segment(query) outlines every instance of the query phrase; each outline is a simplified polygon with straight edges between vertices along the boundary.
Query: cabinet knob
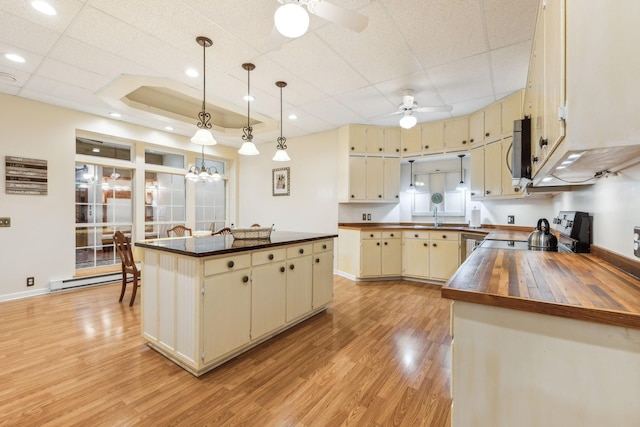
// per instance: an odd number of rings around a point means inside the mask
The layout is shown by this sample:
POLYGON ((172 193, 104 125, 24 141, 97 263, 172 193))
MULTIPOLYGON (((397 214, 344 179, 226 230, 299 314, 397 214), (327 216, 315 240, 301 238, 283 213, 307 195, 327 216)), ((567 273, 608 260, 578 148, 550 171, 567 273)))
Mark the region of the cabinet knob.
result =
POLYGON ((320 261, 319 257, 318 259, 317 257, 315 260, 316 263, 319 263, 320 261))
POLYGON ((532 156, 532 161, 533 163, 537 163, 539 159, 538 158, 537 156, 532 156))
POLYGON ((382 198, 382 195, 378 195, 379 198, 382 198))
POLYGON ((234 265, 234 261, 229 261, 227 265, 228 265, 228 268, 233 268, 235 264, 234 265))
POLYGON ((490 136, 490 132, 486 132, 488 133, 485 133, 485 137, 489 137, 490 136))
POLYGON ((273 254, 269 254, 268 257, 269 260, 273 260, 274 259, 274 255, 273 254))
POLYGON ((292 264, 289 266, 290 270, 294 270, 295 267, 294 264, 292 264))
POLYGON ((424 148, 425 149, 429 149, 429 145, 425 145, 424 148))
POLYGON ((377 242, 376 245, 379 246, 380 246, 380 242, 377 242))
POLYGON ((485 193, 486 195, 490 194, 490 190, 486 190, 485 193))
POLYGON ((370 237, 372 238, 375 236, 372 234, 370 234, 370 237))
POLYGON ((391 232, 390 237, 394 237, 394 233, 392 233, 391 232))
POLYGON ((435 247, 438 245, 435 243, 433 243, 432 246, 435 247))
POLYGON ((381 148, 379 148, 379 151, 381 152, 384 150, 381 148))
POLYGON ((322 248, 325 249, 327 249, 327 245, 325 244, 323 244, 322 248))
POLYGON ((249 281, 249 277, 247 276, 243 276, 242 281, 243 283, 247 283, 249 281))
POLYGON ((407 148, 403 148, 403 151, 406 152, 407 150, 407 148))
POLYGON ((354 151, 355 147, 354 148, 352 145, 351 150, 354 151))
POLYGON ((280 272, 285 272, 285 267, 281 266, 280 268, 280 272))
POLYGON ((470 194, 471 196, 475 196, 475 192, 471 192, 470 194))
POLYGON ((302 247, 300 250, 299 248, 299 253, 302 254, 304 253, 304 249, 302 247))
POLYGON ((464 140, 462 142, 463 145, 467 144, 467 142, 468 141, 464 140))
POLYGON ((355 197, 352 193, 351 198, 355 198, 355 197))
POLYGON ((542 148, 547 146, 548 144, 548 139, 544 139, 543 137, 540 137, 539 142, 539 147, 542 148))
POLYGON ((414 237, 417 238, 418 238, 418 234, 415 234, 414 237))
POLYGON ((384 245, 388 245, 388 242, 384 242, 384 245))
POLYGON ((397 148, 394 150, 397 152, 401 151, 397 148))
POLYGON ((473 143, 474 141, 474 140, 472 137, 470 140, 470 143, 473 143))
POLYGON ((442 235, 442 238, 445 239, 448 237, 446 235, 442 235))
POLYGON ((429 245, 427 243, 423 243, 423 246, 427 247, 429 245))

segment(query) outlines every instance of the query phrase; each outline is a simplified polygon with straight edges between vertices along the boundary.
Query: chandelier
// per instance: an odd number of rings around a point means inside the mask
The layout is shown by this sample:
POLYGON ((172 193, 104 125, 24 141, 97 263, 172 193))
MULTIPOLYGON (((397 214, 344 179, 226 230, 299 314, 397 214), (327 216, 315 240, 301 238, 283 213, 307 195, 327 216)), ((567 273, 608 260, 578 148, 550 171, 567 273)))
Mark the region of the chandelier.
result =
POLYGON ((193 143, 204 145, 214 145, 218 143, 214 138, 210 130, 212 126, 210 122, 211 116, 206 110, 206 48, 212 46, 212 40, 206 37, 200 36, 195 39, 199 45, 203 47, 203 94, 202 109, 198 114, 198 120, 197 127, 199 128, 191 139, 193 143))
POLYGON ((289 161, 291 160, 287 152, 286 139, 282 133, 283 116, 282 109, 282 89, 287 86, 287 83, 283 81, 276 81, 276 86, 280 88, 280 137, 277 138, 277 149, 275 154, 272 160, 277 161, 289 161))
POLYGON ((243 155, 255 155, 260 154, 253 142, 252 128, 250 118, 250 104, 251 100, 250 87, 250 71, 255 69, 255 65, 251 63, 245 63, 241 65, 247 72, 248 76, 247 83, 248 81, 247 102, 247 126, 243 128, 243 134, 242 138, 244 142, 238 152, 243 155))
POLYGON ((190 166, 189 170, 185 176, 186 180, 195 181, 209 182, 221 180, 222 178, 217 169, 213 166, 207 168, 205 164, 204 151, 204 145, 202 145, 202 162, 199 168, 196 164, 190 166))

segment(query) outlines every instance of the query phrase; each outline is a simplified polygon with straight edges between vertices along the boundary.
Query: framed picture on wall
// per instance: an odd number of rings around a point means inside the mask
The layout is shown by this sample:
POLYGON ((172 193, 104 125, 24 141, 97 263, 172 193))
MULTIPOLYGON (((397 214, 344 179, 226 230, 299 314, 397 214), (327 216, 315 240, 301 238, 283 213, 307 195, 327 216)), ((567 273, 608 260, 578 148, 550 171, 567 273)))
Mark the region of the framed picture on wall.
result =
POLYGON ((284 168, 278 168, 272 170, 272 196, 290 196, 290 167, 284 168))

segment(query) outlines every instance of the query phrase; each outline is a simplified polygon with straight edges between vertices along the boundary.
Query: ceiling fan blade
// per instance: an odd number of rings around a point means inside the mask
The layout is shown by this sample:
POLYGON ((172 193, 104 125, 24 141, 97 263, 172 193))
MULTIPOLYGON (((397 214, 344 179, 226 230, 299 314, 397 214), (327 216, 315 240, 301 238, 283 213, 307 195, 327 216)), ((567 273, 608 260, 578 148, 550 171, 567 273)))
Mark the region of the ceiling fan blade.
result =
POLYGON ((368 17, 352 10, 346 9, 323 0, 319 0, 317 1, 309 1, 308 6, 309 12, 329 21, 338 24, 356 32, 361 32, 368 26, 368 17))
POLYGON ((418 107, 413 109, 413 111, 424 113, 425 112, 448 112, 452 111, 452 107, 450 106, 428 106, 424 107, 418 107))
POLYGON ((268 51, 273 51, 278 50, 291 39, 284 36, 280 33, 274 25, 270 35, 268 47, 268 51))

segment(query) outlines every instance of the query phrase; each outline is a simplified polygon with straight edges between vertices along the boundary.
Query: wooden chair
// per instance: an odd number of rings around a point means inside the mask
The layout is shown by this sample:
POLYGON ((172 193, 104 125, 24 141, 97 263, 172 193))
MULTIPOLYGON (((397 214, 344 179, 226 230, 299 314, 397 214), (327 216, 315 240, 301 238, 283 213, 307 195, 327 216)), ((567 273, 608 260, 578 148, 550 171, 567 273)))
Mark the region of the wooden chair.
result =
POLYGON ((224 236, 229 235, 231 234, 231 230, 228 226, 217 231, 212 233, 212 235, 222 235, 224 236))
POLYGON ((185 235, 192 236, 192 229, 181 225, 177 225, 172 228, 167 230, 167 237, 184 237, 185 235))
POLYGON ((254 223, 256 224, 252 224, 251 227, 261 227, 260 224, 254 223))
POLYGON ((122 302, 125 293, 127 282, 127 276, 129 273, 132 277, 132 281, 133 287, 131 299, 129 305, 132 306, 136 297, 137 289, 140 285, 139 281, 141 276, 141 273, 137 266, 133 257, 130 238, 126 237, 121 231, 116 231, 113 236, 113 240, 115 244, 117 252, 120 257, 122 265, 122 288, 119 300, 119 302, 122 302))

